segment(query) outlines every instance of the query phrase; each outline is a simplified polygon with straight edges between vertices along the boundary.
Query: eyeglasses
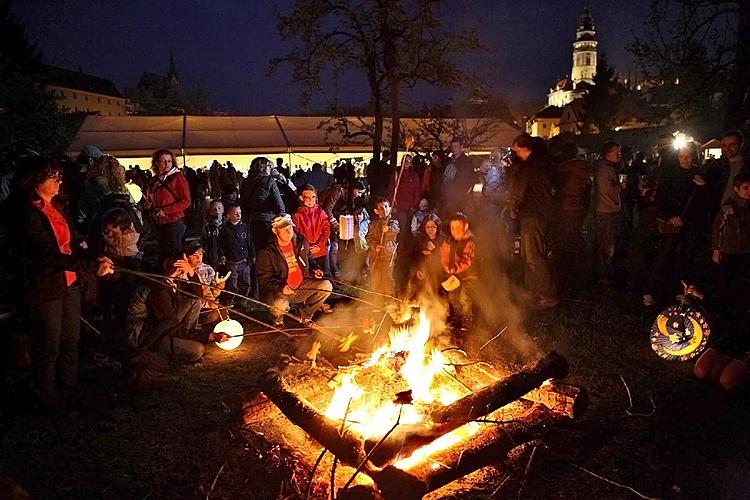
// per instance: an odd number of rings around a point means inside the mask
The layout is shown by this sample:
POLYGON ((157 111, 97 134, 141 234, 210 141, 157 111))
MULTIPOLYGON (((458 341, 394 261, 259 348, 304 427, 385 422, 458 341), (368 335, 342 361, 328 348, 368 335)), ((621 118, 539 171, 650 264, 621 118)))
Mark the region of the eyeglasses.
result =
POLYGON ((48 179, 53 179, 59 182, 62 182, 63 178, 62 179, 62 174, 58 171, 56 172, 50 173, 47 178, 48 179))

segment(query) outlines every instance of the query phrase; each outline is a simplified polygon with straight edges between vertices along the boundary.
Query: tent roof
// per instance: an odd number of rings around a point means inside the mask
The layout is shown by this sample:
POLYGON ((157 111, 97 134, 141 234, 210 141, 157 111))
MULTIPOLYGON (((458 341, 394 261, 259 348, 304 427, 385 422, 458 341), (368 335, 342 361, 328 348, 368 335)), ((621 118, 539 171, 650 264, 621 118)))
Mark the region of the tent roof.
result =
MULTIPOLYGON (((372 148, 369 138, 358 137, 356 141, 342 141, 342 134, 337 129, 326 133, 326 127, 320 125, 331 118, 323 116, 129 116, 119 117, 87 116, 69 149, 70 153, 77 153, 88 145, 94 145, 111 154, 124 157, 149 156, 154 150, 162 148, 180 151, 184 148, 186 154, 276 154, 288 152, 307 153, 336 151, 343 152, 366 152, 372 148)), ((484 139, 485 144, 475 144, 472 148, 480 150, 493 150, 499 146, 509 144, 519 132, 503 122, 492 136, 484 139)), ((403 118, 400 123, 407 129, 416 130, 419 119, 403 118)), ((466 127, 475 126, 482 118, 462 119, 466 127)), ((360 118, 350 117, 351 122, 359 122, 360 118)), ((372 117, 364 117, 362 121, 371 122, 372 117)), ((449 132, 445 132, 446 140, 450 140, 449 132)), ((387 119, 385 126, 390 127, 387 119)))

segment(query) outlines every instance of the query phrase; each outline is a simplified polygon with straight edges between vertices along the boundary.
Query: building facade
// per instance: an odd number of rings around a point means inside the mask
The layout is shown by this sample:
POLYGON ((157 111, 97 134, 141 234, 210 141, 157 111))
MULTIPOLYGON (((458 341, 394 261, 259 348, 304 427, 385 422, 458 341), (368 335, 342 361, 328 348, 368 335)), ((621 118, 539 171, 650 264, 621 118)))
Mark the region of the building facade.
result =
POLYGON ((126 116, 128 112, 127 99, 120 94, 112 81, 85 73, 51 66, 44 66, 44 85, 52 94, 56 98, 58 107, 64 112, 71 113, 97 114, 103 116, 126 116))

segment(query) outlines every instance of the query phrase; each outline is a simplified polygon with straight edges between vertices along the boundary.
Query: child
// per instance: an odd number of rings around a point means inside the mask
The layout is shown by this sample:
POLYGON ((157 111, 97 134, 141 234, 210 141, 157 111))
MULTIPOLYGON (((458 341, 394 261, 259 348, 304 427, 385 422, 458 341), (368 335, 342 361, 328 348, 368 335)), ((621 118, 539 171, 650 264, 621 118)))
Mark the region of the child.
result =
POLYGON ((327 279, 331 277, 328 255, 328 241, 331 231, 328 214, 318 205, 316 188, 310 185, 303 185, 298 191, 301 204, 293 216, 293 221, 296 226, 298 233, 302 234, 310 245, 310 252, 318 267, 323 270, 324 275, 327 279))
POLYGON ((720 295, 727 300, 734 296, 734 289, 740 282, 748 277, 750 269, 750 173, 743 172, 736 175, 733 180, 733 191, 723 204, 719 213, 714 221, 712 239, 712 260, 720 267, 720 295))
MULTIPOLYGON (((255 247, 247 225, 242 222, 242 215, 240 206, 235 203, 229 203, 226 208, 226 223, 221 226, 218 236, 219 265, 226 266, 226 270, 231 273, 226 284, 226 290, 246 296, 252 293, 252 297, 257 298, 257 290, 252 276, 251 269, 255 262, 255 247)), ((224 294, 222 303, 230 306, 235 303, 235 294, 224 294)), ((240 307, 246 304, 244 299, 238 299, 240 307)))
POLYGON ((209 220, 204 224, 201 235, 201 244, 204 250, 204 261, 209 265, 215 269, 218 265, 219 256, 218 241, 218 236, 223 220, 224 207, 221 200, 216 199, 210 201, 208 212, 209 220))
POLYGON ((469 220, 463 213, 457 212, 450 218, 450 234, 441 245, 440 252, 443 271, 447 274, 458 279, 458 287, 451 290, 447 289, 449 302, 452 308, 460 330, 469 331, 473 324, 474 285, 477 279, 477 273, 475 263, 475 245, 474 236, 469 227, 469 220))
POLYGON ((140 237, 139 233, 135 229, 131 216, 125 209, 113 209, 106 214, 102 221, 102 238, 104 246, 104 253, 115 261, 121 263, 130 259, 140 260, 140 252, 137 245, 140 237))
POLYGON ((420 231, 423 222, 427 217, 429 215, 435 213, 430 210, 429 202, 426 198, 422 198, 419 202, 418 206, 418 210, 413 214, 411 221, 411 231, 414 237, 417 237, 420 231))
POLYGON ((393 264, 397 246, 396 242, 400 229, 397 221, 391 218, 391 206, 387 199, 380 197, 377 201, 375 211, 379 218, 369 223, 366 238, 370 267, 371 291, 392 296, 394 292, 393 264))

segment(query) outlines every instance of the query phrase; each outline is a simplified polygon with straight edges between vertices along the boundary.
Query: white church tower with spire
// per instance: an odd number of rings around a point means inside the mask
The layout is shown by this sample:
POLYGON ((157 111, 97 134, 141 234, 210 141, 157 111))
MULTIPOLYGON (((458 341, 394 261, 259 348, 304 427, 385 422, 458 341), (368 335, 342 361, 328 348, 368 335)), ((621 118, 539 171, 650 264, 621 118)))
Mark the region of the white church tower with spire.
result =
POLYGON ((593 84, 593 79, 596 72, 597 58, 597 46, 596 33, 594 23, 589 11, 588 7, 584 7, 584 12, 580 19, 576 34, 576 39, 573 45, 573 60, 571 76, 574 86, 582 82, 593 84))
POLYGON ((593 84, 593 79, 596 72, 597 58, 597 42, 595 28, 592 17, 586 5, 577 25, 576 38, 573 43, 572 66, 570 77, 561 78, 551 90, 548 95, 548 106, 563 107, 576 99, 581 98, 587 91, 586 87, 593 84))

